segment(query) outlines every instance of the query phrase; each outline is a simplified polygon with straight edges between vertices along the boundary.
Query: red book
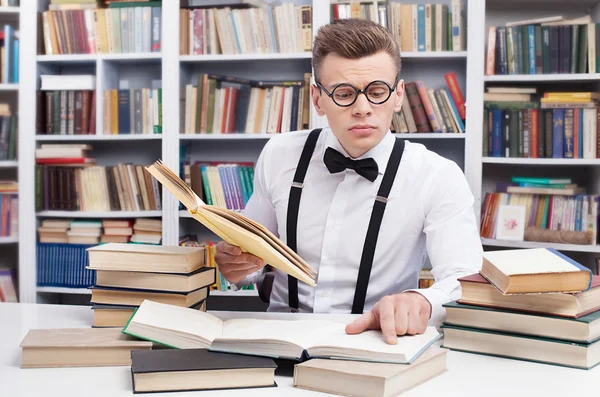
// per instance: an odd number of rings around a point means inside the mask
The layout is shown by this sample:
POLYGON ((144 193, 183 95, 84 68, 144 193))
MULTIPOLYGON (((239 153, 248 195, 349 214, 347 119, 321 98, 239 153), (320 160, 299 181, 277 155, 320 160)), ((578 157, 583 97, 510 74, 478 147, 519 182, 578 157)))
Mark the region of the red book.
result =
POLYGON ((532 158, 539 158, 539 142, 538 119, 538 109, 529 109, 531 115, 530 120, 531 142, 531 149, 530 154, 532 158))
POLYGON ((462 120, 466 120, 466 114, 465 101, 464 96, 458 84, 455 72, 451 72, 444 75, 446 82, 449 88, 450 92, 458 110, 460 116, 462 120))
POLYGON ((44 158, 36 159, 36 164, 84 164, 93 162, 96 160, 92 159, 83 157, 79 157, 77 158, 44 158))

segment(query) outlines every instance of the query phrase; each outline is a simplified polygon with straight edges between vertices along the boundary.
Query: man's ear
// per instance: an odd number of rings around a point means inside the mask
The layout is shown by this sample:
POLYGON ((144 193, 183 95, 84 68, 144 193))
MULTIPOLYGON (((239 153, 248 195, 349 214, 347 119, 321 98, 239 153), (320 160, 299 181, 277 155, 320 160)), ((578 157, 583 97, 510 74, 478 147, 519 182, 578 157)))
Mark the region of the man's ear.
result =
POLYGON ((394 103, 394 112, 400 112, 402 108, 402 104, 404 99, 405 91, 404 81, 402 79, 398 81, 396 88, 393 95, 394 103))
POLYGON ((322 98, 321 93, 321 91, 316 85, 312 84, 311 87, 311 99, 319 117, 320 116, 321 117, 325 115, 325 113, 321 105, 322 98))

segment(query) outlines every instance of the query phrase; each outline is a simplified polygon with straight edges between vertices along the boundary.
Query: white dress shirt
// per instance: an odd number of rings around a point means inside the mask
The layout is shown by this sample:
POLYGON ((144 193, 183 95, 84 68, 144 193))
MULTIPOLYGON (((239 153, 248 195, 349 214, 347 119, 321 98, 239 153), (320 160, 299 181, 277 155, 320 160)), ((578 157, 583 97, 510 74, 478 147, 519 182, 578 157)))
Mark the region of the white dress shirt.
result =
MULTIPOLYGON (((457 278, 479 272, 482 260, 482 249, 473 208, 474 199, 463 173, 455 163, 426 149, 423 145, 406 141, 404 152, 386 207, 376 247, 364 309, 368 310, 383 297, 412 289, 422 294, 432 305, 430 324, 436 325, 446 316, 442 304, 460 298, 461 290, 457 278), (426 259, 428 254, 436 283, 428 289, 417 289, 419 273, 426 259)), ((359 158, 375 158, 380 173, 375 181, 371 182, 350 169, 334 174, 329 172, 323 161, 325 149, 330 147, 348 156, 332 132, 326 127, 321 133, 312 156, 304 182, 298 217, 297 240, 297 253, 318 272, 316 289, 299 281, 299 311, 321 313, 351 313, 362 251, 375 198, 396 138, 388 131, 382 142, 359 158)), ((265 145, 256 165, 253 195, 247 204, 244 215, 262 224, 285 242, 288 201, 294 174, 309 130, 276 135, 265 145)), ((288 311, 288 280, 286 274, 277 269, 268 311, 288 311)), ((239 285, 254 283, 260 275, 260 271, 247 276, 239 285)))

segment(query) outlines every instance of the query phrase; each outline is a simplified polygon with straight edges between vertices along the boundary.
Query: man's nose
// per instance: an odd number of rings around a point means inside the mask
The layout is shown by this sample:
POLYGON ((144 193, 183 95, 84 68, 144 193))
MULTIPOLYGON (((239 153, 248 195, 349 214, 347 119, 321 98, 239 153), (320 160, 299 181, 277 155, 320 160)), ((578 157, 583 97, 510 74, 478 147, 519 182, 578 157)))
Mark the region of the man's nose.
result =
POLYGON ((362 117, 370 115, 372 113, 372 109, 371 104, 368 100, 365 94, 360 93, 356 99, 356 100, 352 107, 352 111, 353 115, 362 117))

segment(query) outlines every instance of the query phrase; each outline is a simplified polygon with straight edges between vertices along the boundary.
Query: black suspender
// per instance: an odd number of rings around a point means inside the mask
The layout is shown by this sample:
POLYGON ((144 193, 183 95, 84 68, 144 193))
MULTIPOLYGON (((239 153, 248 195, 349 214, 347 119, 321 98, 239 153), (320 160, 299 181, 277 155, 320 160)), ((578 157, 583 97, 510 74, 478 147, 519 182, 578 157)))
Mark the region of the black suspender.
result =
POLYGON ((400 162, 404 148, 404 140, 396 139, 395 143, 384 174, 373 208, 363 248, 357 281, 352 310, 352 314, 362 314, 364 309, 365 300, 379 232, 389 194, 391 190, 400 162))
MULTIPOLYGON (((300 201, 301 197, 303 184, 310 161, 319 136, 322 129, 314 129, 309 135, 306 142, 300 157, 299 163, 296 170, 290 192, 287 214, 287 224, 286 228, 287 240, 287 244, 293 251, 297 253, 297 225, 300 201)), ((299 306, 298 297, 298 279, 288 275, 289 305, 292 310, 297 310, 299 306)))
MULTIPOLYGON (((390 192, 401 160, 405 145, 403 140, 396 139, 393 149, 374 204, 362 253, 352 310, 352 314, 362 314, 364 306, 377 240, 387 201, 390 192)), ((287 245, 297 253, 297 225, 300 201, 304 179, 321 130, 316 128, 309 135, 301 154, 290 191, 287 214, 287 245)), ((289 307, 294 311, 298 310, 299 305, 298 292, 298 280, 288 275, 289 307)))

